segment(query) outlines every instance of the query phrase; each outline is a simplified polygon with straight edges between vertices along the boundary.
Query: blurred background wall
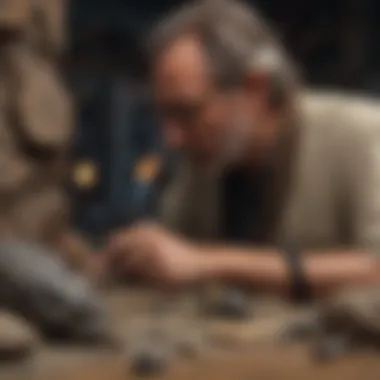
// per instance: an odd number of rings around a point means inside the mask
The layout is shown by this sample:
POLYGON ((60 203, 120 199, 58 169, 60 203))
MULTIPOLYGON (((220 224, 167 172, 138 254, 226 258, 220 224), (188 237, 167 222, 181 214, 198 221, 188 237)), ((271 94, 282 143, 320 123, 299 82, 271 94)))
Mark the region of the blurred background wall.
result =
MULTIPOLYGON (((111 228, 130 222, 142 212, 151 190, 134 177, 134 169, 140 157, 161 152, 161 147, 147 83, 147 71, 142 48, 145 36, 154 21, 181 1, 171 0, 71 0, 69 11, 70 44, 64 60, 64 67, 74 91, 79 114, 75 139, 75 150, 72 193, 74 202, 73 224, 80 230, 92 236, 99 236, 111 228)), ((380 2, 376 0, 258 0, 253 2, 267 17, 279 31, 284 43, 301 65, 306 79, 311 85, 335 87, 350 91, 359 91, 378 96, 380 91, 380 2)))

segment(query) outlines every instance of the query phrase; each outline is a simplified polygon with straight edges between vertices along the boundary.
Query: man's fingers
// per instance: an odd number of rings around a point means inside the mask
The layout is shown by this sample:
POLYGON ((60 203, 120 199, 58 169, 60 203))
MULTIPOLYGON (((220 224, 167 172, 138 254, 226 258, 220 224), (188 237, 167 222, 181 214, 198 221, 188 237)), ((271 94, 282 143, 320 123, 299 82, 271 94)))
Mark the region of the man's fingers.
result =
POLYGON ((143 220, 138 222, 134 225, 133 229, 140 230, 146 230, 144 231, 151 230, 155 230, 159 228, 159 226, 157 222, 153 220, 143 220))
POLYGON ((125 271, 130 273, 137 272, 143 272, 148 276, 156 275, 154 272, 150 273, 151 262, 152 255, 155 249, 156 237, 157 239, 155 223, 143 222, 128 229, 112 236, 109 241, 108 252, 107 256, 118 265, 118 263, 122 266, 125 271))
POLYGON ((134 246, 135 232, 133 231, 129 231, 127 232, 123 232, 112 236, 109 241, 108 248, 109 253, 113 256, 115 256, 127 254, 130 249, 134 246))
POLYGON ((137 228, 131 228, 128 232, 124 232, 118 235, 113 236, 110 240, 108 251, 109 251, 108 256, 113 260, 121 264, 125 270, 129 270, 128 271, 136 269, 144 262, 145 258, 144 252, 145 252, 144 248, 146 241, 137 228))
POLYGON ((123 262, 122 264, 126 271, 130 272, 131 273, 136 272, 140 272, 141 268, 145 269, 147 264, 147 258, 143 251, 133 251, 135 252, 130 252, 130 254, 125 257, 124 256, 123 262))

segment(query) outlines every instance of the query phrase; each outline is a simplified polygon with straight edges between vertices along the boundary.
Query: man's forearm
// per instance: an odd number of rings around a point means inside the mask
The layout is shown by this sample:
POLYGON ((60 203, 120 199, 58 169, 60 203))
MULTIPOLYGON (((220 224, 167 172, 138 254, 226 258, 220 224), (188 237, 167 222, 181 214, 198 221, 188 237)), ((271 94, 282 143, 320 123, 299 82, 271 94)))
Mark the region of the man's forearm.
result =
MULTIPOLYGON (((235 247, 227 248, 217 248, 201 247, 203 259, 202 271, 201 276, 204 280, 211 279, 235 282, 258 289, 279 294, 288 295, 291 284, 291 277, 286 260, 280 252, 273 250, 253 250, 235 247)), ((369 284, 375 283, 380 284, 380 273, 379 260, 369 255, 355 251, 341 251, 333 250, 329 252, 313 252, 305 253, 303 257, 303 266, 308 280, 316 295, 323 295, 342 287, 354 285, 369 284)))

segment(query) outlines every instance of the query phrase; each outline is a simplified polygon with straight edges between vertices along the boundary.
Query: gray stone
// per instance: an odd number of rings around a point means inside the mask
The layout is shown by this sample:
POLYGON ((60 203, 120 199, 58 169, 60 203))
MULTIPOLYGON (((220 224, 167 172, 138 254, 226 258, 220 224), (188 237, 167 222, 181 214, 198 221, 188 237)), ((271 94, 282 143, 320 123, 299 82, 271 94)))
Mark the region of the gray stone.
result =
POLYGON ((63 262, 59 260, 58 255, 34 245, 20 242, 9 242, 0 244, 0 305, 22 316, 40 330, 47 338, 62 339, 84 343, 100 343, 109 337, 109 323, 108 316, 100 298, 85 278, 70 272, 63 262))

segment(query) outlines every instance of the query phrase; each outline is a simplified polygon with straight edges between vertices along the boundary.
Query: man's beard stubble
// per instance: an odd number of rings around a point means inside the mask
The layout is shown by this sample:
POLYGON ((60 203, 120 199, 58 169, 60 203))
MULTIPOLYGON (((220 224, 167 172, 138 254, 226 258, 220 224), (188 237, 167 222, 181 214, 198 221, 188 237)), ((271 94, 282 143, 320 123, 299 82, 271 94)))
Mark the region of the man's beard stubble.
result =
POLYGON ((191 162, 192 162, 205 173, 220 172, 226 169, 243 163, 245 158, 247 157, 252 146, 252 124, 240 117, 235 116, 232 121, 225 124, 221 134, 217 145, 216 154, 207 154, 205 155, 200 152, 195 152, 193 151, 187 152, 186 156, 189 157, 191 162))
POLYGON ((235 116, 232 121, 225 126, 223 136, 222 134, 221 153, 219 163, 222 168, 224 168, 240 164, 248 156, 250 148, 252 147, 252 128, 255 128, 243 116, 235 116))

